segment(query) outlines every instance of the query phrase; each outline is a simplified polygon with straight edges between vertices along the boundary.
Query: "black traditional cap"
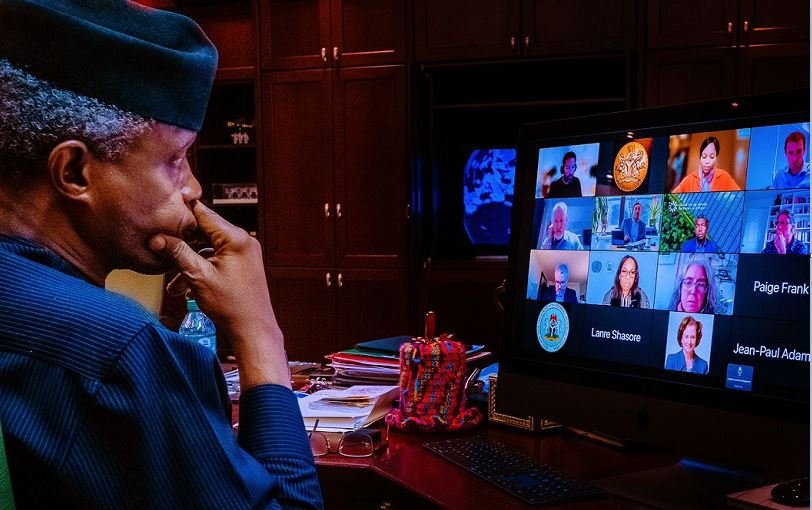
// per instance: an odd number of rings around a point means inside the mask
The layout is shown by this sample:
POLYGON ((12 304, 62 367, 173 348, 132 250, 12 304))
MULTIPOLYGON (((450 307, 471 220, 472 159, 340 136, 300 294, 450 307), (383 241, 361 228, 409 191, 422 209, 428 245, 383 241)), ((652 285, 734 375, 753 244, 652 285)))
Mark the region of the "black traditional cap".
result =
POLYGON ((188 18, 179 14, 145 7, 126 0, 0 0, 0 59, 7 59, 14 65, 61 88, 92 97, 139 115, 191 130, 199 130, 203 121, 217 65, 217 52, 198 25, 188 18))

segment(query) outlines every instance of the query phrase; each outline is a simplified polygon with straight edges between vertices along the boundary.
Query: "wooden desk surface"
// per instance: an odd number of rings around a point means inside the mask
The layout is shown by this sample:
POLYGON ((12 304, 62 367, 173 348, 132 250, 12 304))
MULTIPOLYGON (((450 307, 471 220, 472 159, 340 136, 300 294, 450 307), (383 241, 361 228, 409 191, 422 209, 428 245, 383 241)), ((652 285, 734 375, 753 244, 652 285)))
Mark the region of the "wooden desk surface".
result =
MULTIPOLYGON (((516 498, 422 447, 423 442, 449 437, 456 437, 462 434, 406 434, 392 431, 390 435, 390 443, 387 452, 367 460, 370 469, 381 477, 421 495, 432 504, 440 508, 459 509, 539 508, 526 505, 516 498)), ((592 480, 672 464, 680 460, 676 456, 648 452, 632 453, 615 449, 562 432, 547 434, 527 433, 497 425, 484 425, 477 430, 464 433, 470 435, 479 434, 514 447, 568 474, 583 480, 592 480)), ((561 508, 574 509, 651 508, 623 499, 608 496, 570 502, 559 505, 544 505, 544 509, 561 508)), ((345 464, 339 456, 332 455, 318 460, 319 465, 345 464)))
MULTIPOLYGON (((649 509, 653 507, 617 496, 608 495, 553 505, 530 506, 502 490, 422 447, 423 442, 467 435, 481 435, 516 448, 569 475, 590 482, 610 477, 673 465, 681 460, 677 454, 649 450, 635 451, 622 450, 579 437, 571 432, 531 433, 497 424, 485 423, 473 431, 450 434, 415 434, 390 430, 388 447, 369 458, 350 458, 334 454, 318 457, 316 461, 327 508, 362 510, 435 509, 463 510, 470 509, 597 509, 649 509)), ((238 402, 233 402, 233 421, 238 419, 238 402)))

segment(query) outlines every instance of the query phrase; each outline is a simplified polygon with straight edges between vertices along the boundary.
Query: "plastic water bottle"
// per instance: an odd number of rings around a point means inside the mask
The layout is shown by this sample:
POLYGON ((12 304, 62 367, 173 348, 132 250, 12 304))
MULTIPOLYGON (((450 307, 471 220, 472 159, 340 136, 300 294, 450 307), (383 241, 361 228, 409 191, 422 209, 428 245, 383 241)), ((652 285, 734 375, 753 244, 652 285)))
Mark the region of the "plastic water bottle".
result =
POLYGON ((196 342, 209 348, 216 354, 216 329, 213 323, 199 308, 195 300, 191 299, 187 301, 187 312, 179 328, 179 334, 185 338, 196 342))

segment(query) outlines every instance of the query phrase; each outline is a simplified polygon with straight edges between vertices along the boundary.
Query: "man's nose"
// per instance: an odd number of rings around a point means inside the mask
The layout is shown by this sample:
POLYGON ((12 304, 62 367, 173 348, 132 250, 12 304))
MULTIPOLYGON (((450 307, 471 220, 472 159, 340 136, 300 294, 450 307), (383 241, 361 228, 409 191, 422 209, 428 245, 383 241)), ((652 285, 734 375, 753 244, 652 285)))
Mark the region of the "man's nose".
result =
POLYGON ((189 173, 189 178, 185 186, 183 187, 182 192, 184 199, 184 201, 188 203, 195 200, 199 200, 202 196, 202 187, 200 183, 191 171, 189 173))

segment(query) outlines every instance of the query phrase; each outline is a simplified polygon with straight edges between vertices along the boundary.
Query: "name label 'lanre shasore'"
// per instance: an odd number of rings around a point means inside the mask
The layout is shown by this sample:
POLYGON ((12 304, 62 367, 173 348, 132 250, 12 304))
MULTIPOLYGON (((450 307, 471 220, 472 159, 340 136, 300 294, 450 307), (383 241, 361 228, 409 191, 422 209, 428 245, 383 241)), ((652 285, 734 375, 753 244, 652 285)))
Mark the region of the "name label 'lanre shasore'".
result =
POLYGON ((642 338, 640 334, 624 333, 614 329, 610 331, 591 328, 591 335, 593 338, 597 338, 617 340, 633 342, 640 342, 642 338))

